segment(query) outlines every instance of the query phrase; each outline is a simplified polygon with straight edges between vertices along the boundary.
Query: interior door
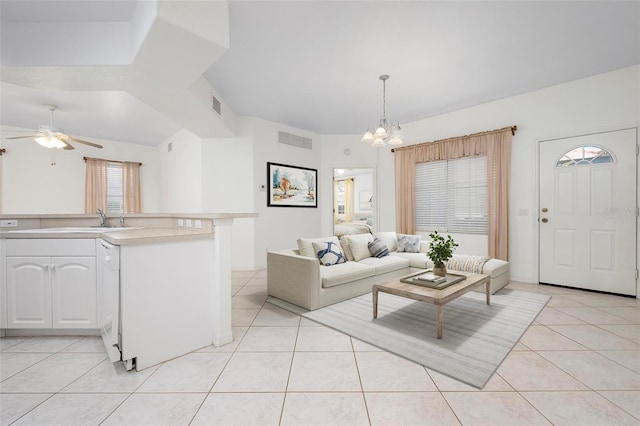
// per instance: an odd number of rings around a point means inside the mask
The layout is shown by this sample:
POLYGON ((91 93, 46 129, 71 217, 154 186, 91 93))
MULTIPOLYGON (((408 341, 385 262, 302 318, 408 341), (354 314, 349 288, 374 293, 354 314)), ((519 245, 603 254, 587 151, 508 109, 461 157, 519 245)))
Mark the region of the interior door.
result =
POLYGON ((636 129, 623 130, 540 142, 539 183, 539 219, 539 282, 636 296, 636 229, 637 225, 636 176, 637 163, 636 144, 636 129))

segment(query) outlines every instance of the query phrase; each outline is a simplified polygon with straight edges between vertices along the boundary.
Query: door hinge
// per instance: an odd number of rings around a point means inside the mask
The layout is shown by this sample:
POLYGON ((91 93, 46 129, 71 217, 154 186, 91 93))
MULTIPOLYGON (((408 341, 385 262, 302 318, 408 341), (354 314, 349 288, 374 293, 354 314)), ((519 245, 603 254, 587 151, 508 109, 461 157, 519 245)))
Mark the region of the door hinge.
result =
POLYGON ((635 279, 638 280, 639 276, 639 272, 636 268, 635 275, 635 279))
POLYGON ((640 152, 640 145, 637 144, 636 147, 636 155, 638 156, 640 152))

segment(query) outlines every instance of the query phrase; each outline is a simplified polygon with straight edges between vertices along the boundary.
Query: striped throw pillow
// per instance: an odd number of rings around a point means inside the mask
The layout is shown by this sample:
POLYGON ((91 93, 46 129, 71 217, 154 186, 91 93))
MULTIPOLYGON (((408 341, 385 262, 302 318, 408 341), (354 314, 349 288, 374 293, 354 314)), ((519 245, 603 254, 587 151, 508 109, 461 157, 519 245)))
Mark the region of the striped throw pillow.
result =
POLYGON ((376 237, 372 241, 368 243, 369 250, 374 257, 381 258, 389 255, 389 250, 387 246, 383 241, 376 237))

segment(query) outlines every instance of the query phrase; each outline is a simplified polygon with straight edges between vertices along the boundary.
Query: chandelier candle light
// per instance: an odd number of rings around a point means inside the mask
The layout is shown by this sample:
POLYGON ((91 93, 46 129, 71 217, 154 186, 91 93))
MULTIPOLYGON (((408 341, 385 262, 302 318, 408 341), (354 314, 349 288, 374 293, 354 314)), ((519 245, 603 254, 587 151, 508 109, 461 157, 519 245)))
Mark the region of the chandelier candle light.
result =
POLYGON ((389 78, 389 75, 380 75, 379 79, 383 81, 383 115, 376 130, 372 133, 368 128, 361 140, 363 142, 371 142, 373 146, 385 146, 385 142, 391 145, 399 145, 403 143, 401 128, 397 120, 389 124, 386 118, 386 82, 389 78))

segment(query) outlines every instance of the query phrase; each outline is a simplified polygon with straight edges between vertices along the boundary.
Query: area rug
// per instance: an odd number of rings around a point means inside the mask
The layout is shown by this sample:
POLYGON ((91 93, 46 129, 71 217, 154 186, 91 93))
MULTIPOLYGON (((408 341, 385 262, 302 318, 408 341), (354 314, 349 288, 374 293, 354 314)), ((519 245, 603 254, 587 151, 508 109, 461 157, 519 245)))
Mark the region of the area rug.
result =
POLYGON ((309 311, 270 296, 268 302, 410 360, 478 388, 483 387, 549 300, 550 296, 516 290, 504 289, 491 296, 491 305, 486 305, 484 293, 470 292, 444 305, 443 339, 436 339, 436 306, 384 293, 379 293, 378 318, 372 319, 372 297, 370 293, 313 311, 309 311))

